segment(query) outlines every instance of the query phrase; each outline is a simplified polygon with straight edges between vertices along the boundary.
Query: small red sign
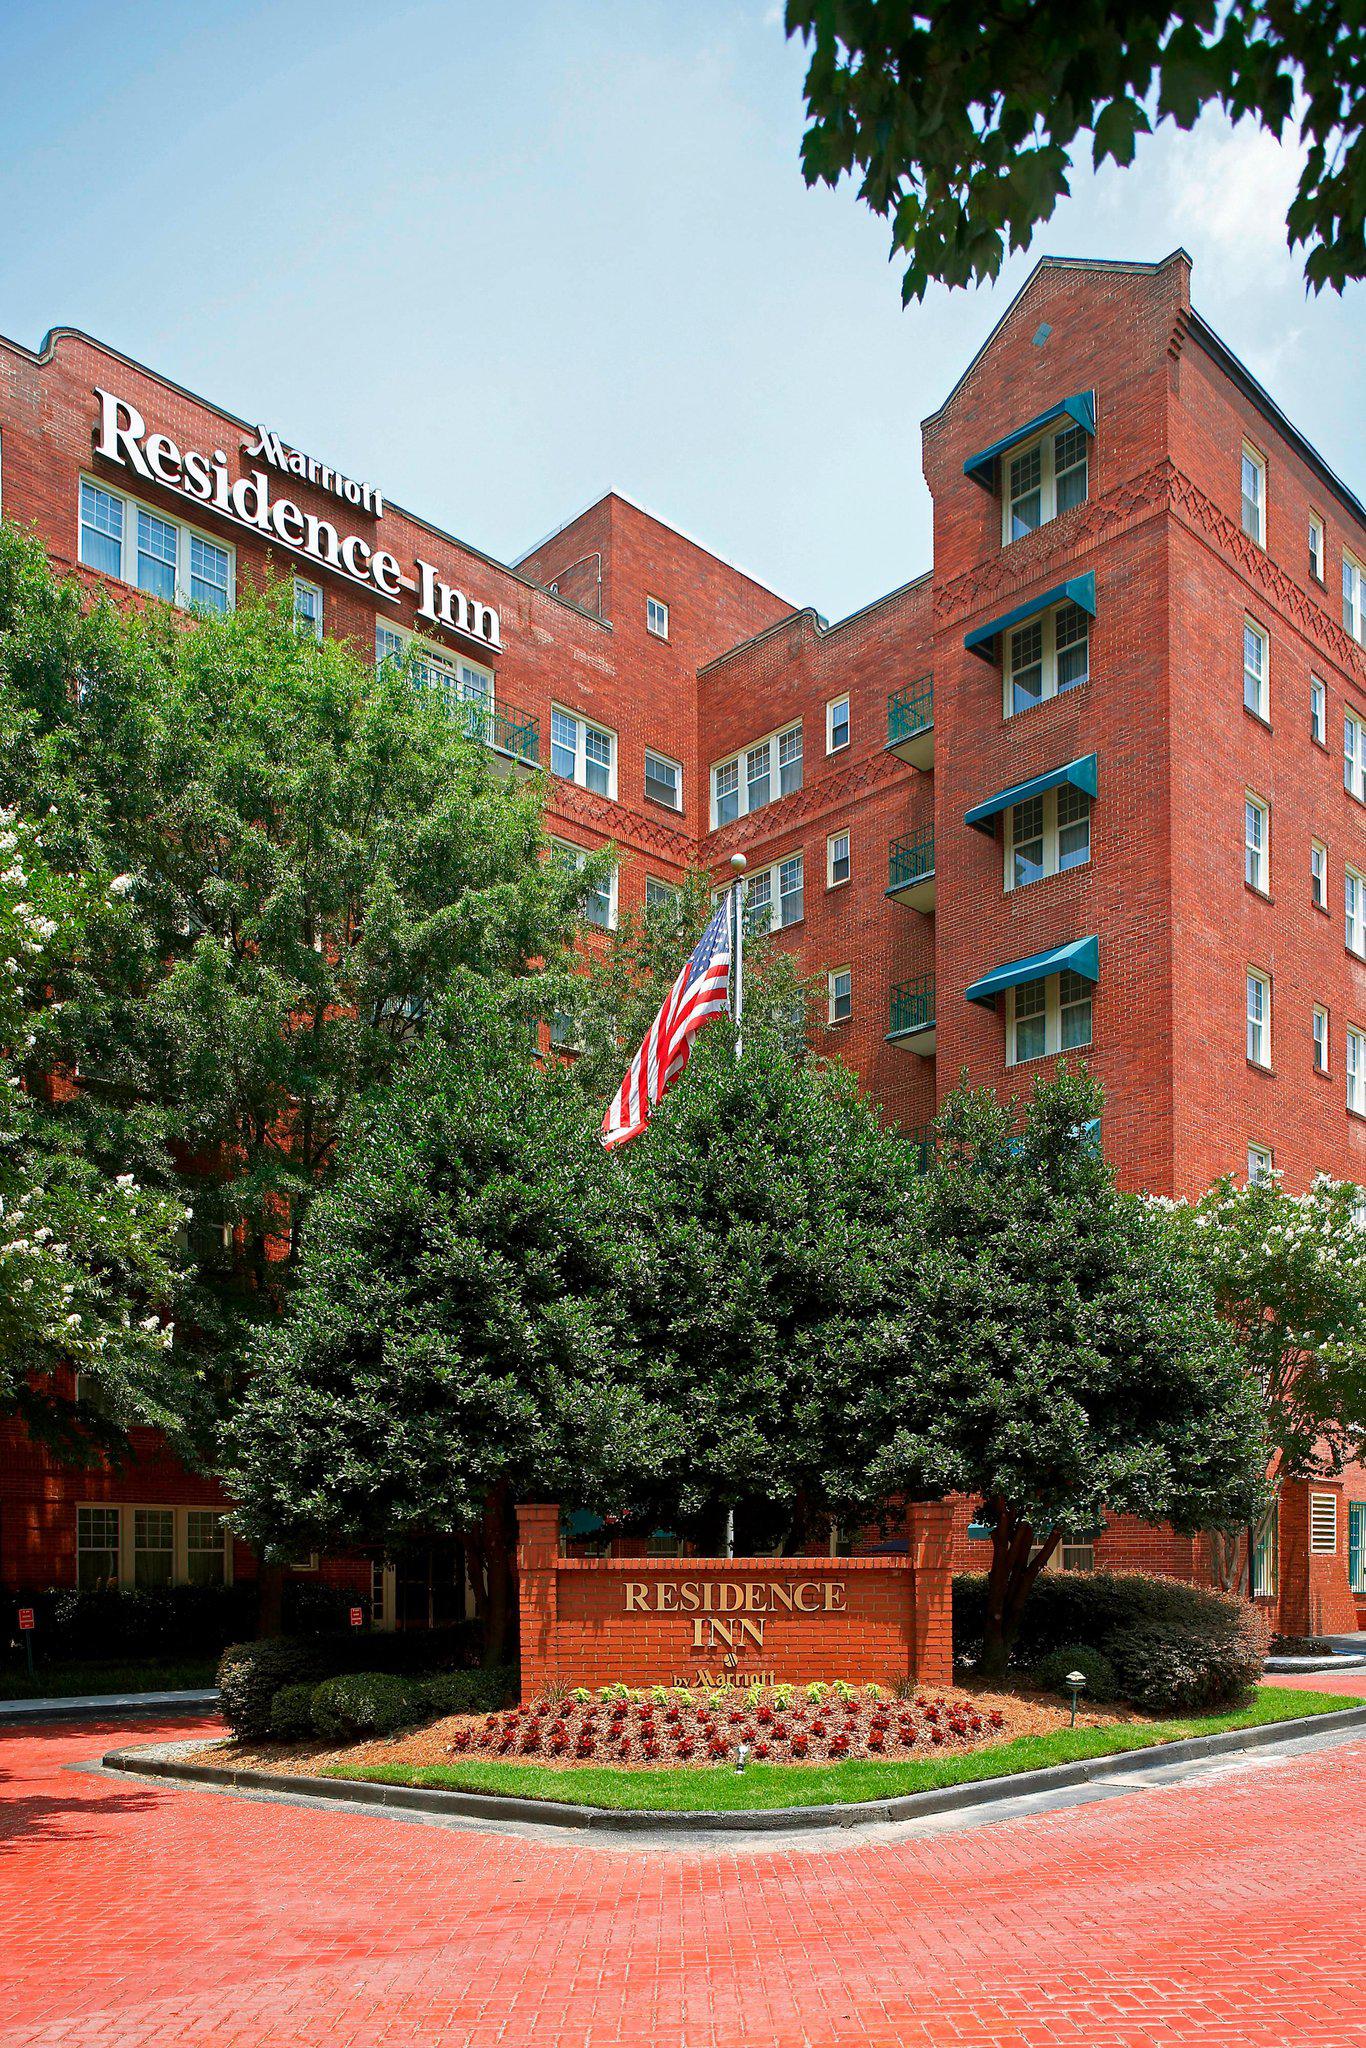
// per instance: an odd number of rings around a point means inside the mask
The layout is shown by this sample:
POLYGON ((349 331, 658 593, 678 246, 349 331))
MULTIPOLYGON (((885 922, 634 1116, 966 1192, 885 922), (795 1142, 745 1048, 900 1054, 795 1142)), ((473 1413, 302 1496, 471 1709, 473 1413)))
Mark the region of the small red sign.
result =
POLYGON ((350 1611, 350 1622, 352 1626, 358 1628, 363 1626, 364 1620, 364 1609, 359 1606, 353 1606, 350 1611))
POLYGON ((21 1631, 32 1631, 34 1627, 34 1610, 30 1607, 23 1607, 18 1610, 18 1626, 21 1631))

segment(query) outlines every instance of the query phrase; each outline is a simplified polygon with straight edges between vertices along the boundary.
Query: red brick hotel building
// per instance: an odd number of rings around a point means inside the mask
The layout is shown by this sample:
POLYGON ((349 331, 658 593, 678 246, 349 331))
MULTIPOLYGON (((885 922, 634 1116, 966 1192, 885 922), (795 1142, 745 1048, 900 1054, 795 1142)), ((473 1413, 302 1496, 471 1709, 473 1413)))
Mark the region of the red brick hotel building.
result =
MULTIPOLYGON (((0 511, 38 531, 56 565, 97 591, 227 607, 238 585, 292 574, 300 617, 381 656, 414 637, 509 772, 549 771, 549 830, 567 846, 618 848, 616 880, 589 908, 606 925, 700 864, 719 872, 737 848, 748 855, 752 903, 827 987, 823 1037, 905 1127, 923 1126, 959 1075, 1018 1090, 1067 1050, 1082 1051, 1107 1090, 1101 1142, 1127 1185, 1190 1195, 1222 1173, 1366 1177, 1366 509, 1191 306, 1189 258, 1179 250, 1158 264, 1044 259, 923 432, 924 470, 934 501, 934 567, 834 625, 769 590, 614 493, 507 566, 86 335, 59 328, 35 351, 0 340, 0 511)), ((125 1472, 73 1475, 11 1438, 0 1477, 0 1582, 30 1588, 110 1571, 136 1584, 153 1537, 179 1577, 211 1538, 215 1489, 176 1470, 149 1436, 125 1472)), ((1366 1615, 1366 1478, 1286 1490, 1278 1535, 1259 1567, 1285 1627, 1349 1628, 1366 1615)), ((1200 1573, 1201 1546, 1123 1524, 1066 1555, 1200 1573)), ((392 1622, 402 1591, 376 1570, 381 1613, 392 1622)), ((240 1544, 222 1554, 224 1574, 255 1568, 240 1544)), ((982 1556, 961 1515, 959 1562, 982 1556)))

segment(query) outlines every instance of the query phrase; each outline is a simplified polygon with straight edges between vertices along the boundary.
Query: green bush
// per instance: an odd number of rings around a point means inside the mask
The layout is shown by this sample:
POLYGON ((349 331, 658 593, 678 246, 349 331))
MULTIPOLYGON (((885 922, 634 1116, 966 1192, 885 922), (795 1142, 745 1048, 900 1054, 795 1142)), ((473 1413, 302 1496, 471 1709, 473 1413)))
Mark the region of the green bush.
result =
POLYGON ((272 1739, 283 1742, 307 1741, 314 1733, 312 1706, 314 1687, 306 1682, 283 1685, 274 1695, 270 1713, 270 1734, 272 1739))
POLYGON ((250 1581, 228 1586, 180 1586, 65 1589, 24 1602, 35 1607, 35 1648, 57 1661, 112 1659, 131 1663, 146 1657, 212 1656, 254 1627, 257 1597, 255 1585, 250 1581))
POLYGON ((1155 1622, 1141 1624, 1112 1644, 1123 1692, 1139 1710, 1156 1715, 1213 1711, 1241 1704, 1250 1696, 1262 1669, 1263 1636, 1255 1615, 1243 1614, 1213 1625, 1155 1622))
POLYGON ((230 1646, 220 1660, 217 1677, 222 1715, 235 1736, 245 1740, 265 1739, 270 1735, 274 1698, 285 1686, 314 1686, 330 1672, 323 1638, 271 1637, 230 1646))
POLYGON ((420 1682, 418 1687, 420 1711, 425 1719, 434 1720, 454 1715, 493 1712, 509 1704, 517 1694, 515 1667, 501 1666, 484 1669, 442 1673, 420 1682))
POLYGON ((1120 1695, 1117 1674, 1111 1659, 1101 1652, 1081 1646, 1070 1646, 1049 1653, 1032 1668, 1030 1675, 1034 1683, 1046 1692, 1070 1695, 1070 1689, 1064 1682, 1073 1670, 1083 1673, 1086 1682, 1080 1697, 1101 1704, 1113 1701, 1120 1695))
POLYGON ((314 1730, 323 1739, 342 1740, 393 1733, 397 1729, 414 1723, 421 1718, 420 1687, 401 1677, 385 1672, 358 1672, 323 1680, 312 1693, 312 1718, 314 1730))

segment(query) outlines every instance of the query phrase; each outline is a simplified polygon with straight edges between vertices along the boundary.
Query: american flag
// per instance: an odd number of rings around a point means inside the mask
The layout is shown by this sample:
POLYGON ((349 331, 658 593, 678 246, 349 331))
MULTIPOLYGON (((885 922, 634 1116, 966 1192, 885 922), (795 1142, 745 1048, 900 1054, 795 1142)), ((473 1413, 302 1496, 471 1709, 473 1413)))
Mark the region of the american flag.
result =
POLYGON ((602 1144, 610 1149, 642 1133, 653 1110, 689 1062, 693 1039, 709 1017, 726 1009, 731 959, 730 921, 733 891, 727 891, 702 933, 653 1022, 602 1122, 602 1144))

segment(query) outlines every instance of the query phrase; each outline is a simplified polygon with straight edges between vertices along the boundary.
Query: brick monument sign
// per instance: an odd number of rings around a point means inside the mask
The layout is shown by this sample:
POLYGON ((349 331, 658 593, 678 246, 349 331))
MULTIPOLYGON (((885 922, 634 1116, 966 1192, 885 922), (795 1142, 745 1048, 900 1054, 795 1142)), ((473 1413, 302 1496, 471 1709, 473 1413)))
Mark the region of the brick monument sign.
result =
POLYGON ((906 1513, 907 1551, 846 1559, 820 1555, 748 1558, 572 1558, 561 1555, 559 1506, 549 1503, 517 1507, 522 1698, 532 1700, 550 1683, 590 1686, 847 1680, 853 1682, 947 1684, 951 1683, 951 1509, 947 1503, 915 1504, 906 1513))

